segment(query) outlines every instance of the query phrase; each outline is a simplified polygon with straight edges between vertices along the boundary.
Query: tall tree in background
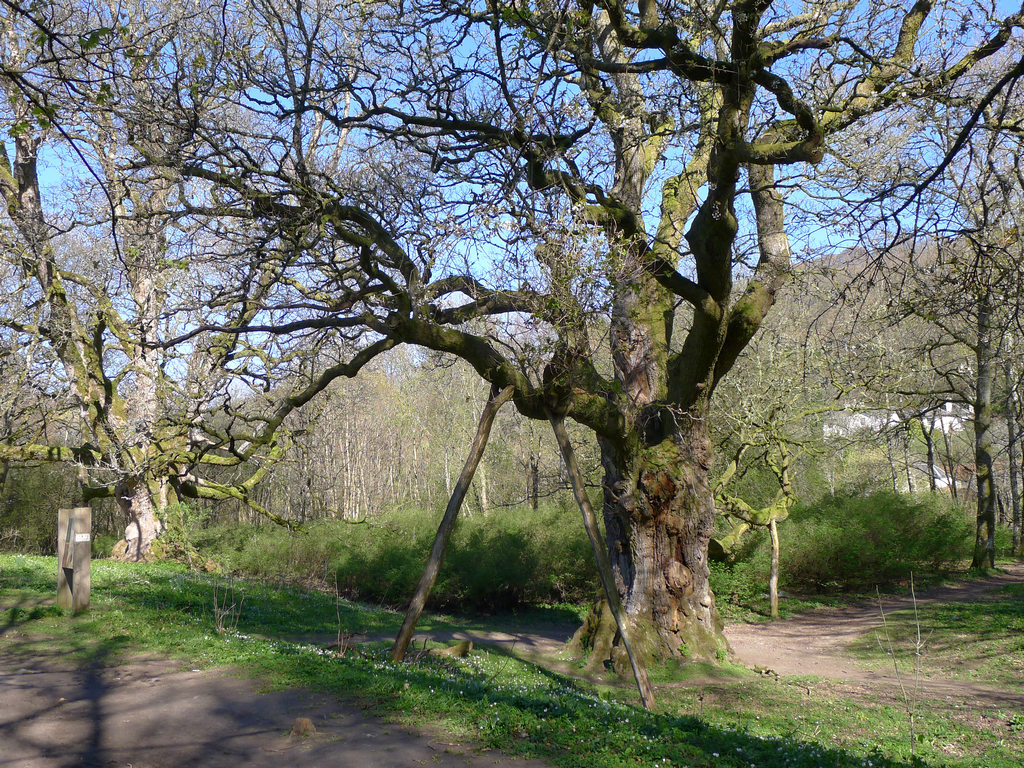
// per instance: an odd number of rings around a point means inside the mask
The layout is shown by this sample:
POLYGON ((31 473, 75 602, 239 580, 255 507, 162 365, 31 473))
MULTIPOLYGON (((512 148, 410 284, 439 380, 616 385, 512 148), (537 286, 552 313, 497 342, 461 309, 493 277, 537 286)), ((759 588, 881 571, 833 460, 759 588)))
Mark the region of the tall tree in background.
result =
MULTIPOLYGON (((154 448, 157 408, 157 355, 152 346, 159 314, 167 244, 165 239, 168 181, 154 177, 144 181, 129 176, 124 167, 125 146, 117 142, 118 131, 106 111, 82 109, 81 104, 98 106, 124 88, 145 90, 145 78, 137 65, 131 75, 101 84, 94 81, 89 70, 101 61, 94 41, 83 37, 70 52, 65 47, 73 37, 49 36, 45 30, 100 21, 70 6, 50 8, 51 15, 34 20, 21 10, 7 6, 2 20, 5 111, 14 151, 0 150, 0 190, 9 217, 12 240, 7 251, 16 278, 11 284, 13 298, 3 324, 23 348, 40 351, 32 366, 48 356, 69 388, 69 408, 76 412, 77 445, 54 446, 19 440, 3 448, 7 459, 69 459, 81 465, 85 498, 113 495, 132 521, 126 535, 139 556, 160 530, 155 507, 167 504, 166 469, 158 466, 164 459, 154 448), (76 147, 93 161, 96 176, 108 191, 109 212, 97 211, 97 200, 79 197, 79 221, 98 216, 109 223, 114 241, 97 242, 88 235, 61 237, 76 224, 50 215, 47 209, 58 207, 44 191, 40 166, 44 143, 74 135, 76 147), (59 111, 63 136, 52 125, 59 111), (112 245, 116 253, 101 253, 112 245)), ((138 43, 162 44, 136 29, 138 43)), ((133 92, 125 98, 148 98, 149 94, 133 92)), ((142 141, 160 143, 151 135, 142 141)), ((145 69, 145 55, 138 62, 145 69)))
POLYGON ((934 185, 926 199, 928 216, 918 224, 911 262, 900 277, 904 287, 901 304, 905 313, 923 320, 932 328, 922 352, 929 357, 937 379, 953 399, 969 404, 973 410, 974 460, 977 483, 977 532, 972 567, 993 566, 997 500, 993 431, 1000 372, 1015 354, 1009 342, 1020 329, 1024 278, 1019 230, 1021 223, 1019 213, 1024 187, 1020 173, 1020 143, 1007 129, 1021 124, 1019 88, 1015 82, 979 114, 982 128, 975 136, 958 138, 948 123, 938 135, 945 140, 938 144, 948 157, 954 140, 964 144, 957 157, 949 161, 952 172, 947 183, 934 185))

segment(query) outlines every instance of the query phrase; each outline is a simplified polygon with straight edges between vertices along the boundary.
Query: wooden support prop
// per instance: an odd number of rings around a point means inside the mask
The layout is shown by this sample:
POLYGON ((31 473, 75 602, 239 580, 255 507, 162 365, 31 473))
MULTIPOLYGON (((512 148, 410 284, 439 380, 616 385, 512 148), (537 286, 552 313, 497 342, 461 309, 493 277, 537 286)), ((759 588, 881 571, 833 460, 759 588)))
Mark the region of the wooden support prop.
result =
POLYGON ((476 431, 465 465, 453 491, 436 534, 428 561, 416 591, 407 609, 403 623, 397 636, 390 655, 391 661, 398 662, 403 660, 426 601, 438 575, 460 509, 485 449, 494 419, 500 408, 512 398, 513 388, 509 387, 499 391, 496 386, 492 386, 490 394, 481 414, 476 431))
POLYGON ((773 619, 779 619, 778 593, 779 551, 779 539, 777 531, 777 522, 775 517, 772 517, 769 522, 769 529, 771 544, 771 554, 769 580, 770 616, 773 619))
POLYGON ((88 609, 90 600, 91 572, 91 507, 80 507, 72 509, 59 509, 58 516, 57 555, 58 559, 57 604, 60 608, 69 609, 75 613, 88 609))
POLYGON ((580 470, 562 417, 549 411, 548 416, 573 488, 575 498, 583 516, 585 528, 592 547, 604 592, 617 626, 620 637, 630 662, 638 690, 644 707, 649 711, 654 710, 655 700, 646 669, 634 653, 630 639, 627 618, 614 579, 608 558, 600 537, 596 516, 585 490, 584 478, 580 470))

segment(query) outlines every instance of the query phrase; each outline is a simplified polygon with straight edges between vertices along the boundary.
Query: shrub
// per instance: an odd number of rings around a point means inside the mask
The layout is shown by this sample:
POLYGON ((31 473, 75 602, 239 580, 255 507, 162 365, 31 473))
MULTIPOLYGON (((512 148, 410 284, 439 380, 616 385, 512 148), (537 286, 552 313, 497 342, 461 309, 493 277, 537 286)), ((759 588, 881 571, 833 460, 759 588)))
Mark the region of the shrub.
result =
POLYGON ((768 571, 760 571, 760 563, 750 560, 739 560, 732 563, 712 561, 710 565, 711 573, 710 578, 713 591, 719 604, 725 602, 740 606, 748 606, 756 604, 761 594, 767 590, 768 571))
MULTIPOLYGON (((436 532, 439 514, 409 509, 394 511, 362 524, 325 520, 308 524, 305 532, 294 533, 272 526, 215 526, 192 536, 199 553, 236 573, 262 579, 304 583, 333 589, 334 585, 348 598, 399 606, 411 596, 418 583, 436 532)), ((536 512, 522 508, 505 508, 460 519, 429 602, 432 607, 481 611, 504 610, 523 603, 590 601, 597 591, 595 570, 587 539, 575 510, 551 509, 536 512)))
POLYGON ((356 526, 319 521, 309 525, 305 531, 296 533, 275 525, 225 524, 214 526, 197 532, 193 538, 196 549, 202 557, 212 560, 231 572, 266 581, 327 585, 330 581, 331 561, 339 547, 337 540, 350 532, 356 526))
POLYGON ((106 558, 111 556, 114 545, 118 542, 120 537, 111 533, 102 532, 93 534, 91 548, 91 555, 93 559, 106 558))
MULTIPOLYGON (((455 531, 431 598, 432 606, 489 611, 507 609, 522 603, 591 599, 597 587, 587 541, 576 516, 560 511, 533 512, 520 509, 504 509, 463 519, 455 531)), ((437 517, 416 514, 414 524, 407 514, 389 516, 393 525, 357 547, 348 547, 337 562, 338 582, 351 596, 391 604, 401 604, 412 594, 419 580, 436 530, 437 517)))
POLYGON ((153 554, 159 559, 165 559, 193 565, 198 553, 195 546, 194 537, 208 518, 208 510, 183 503, 177 503, 158 510, 158 515, 164 529, 153 545, 153 554))
MULTIPOLYGON (((788 519, 779 525, 780 543, 780 584, 805 591, 860 590, 908 579, 911 572, 922 574, 948 570, 969 558, 973 541, 972 516, 946 498, 933 494, 913 496, 895 494, 890 491, 878 491, 863 495, 843 495, 827 498, 813 506, 796 506, 788 519)), ((766 588, 770 552, 767 537, 753 536, 754 544, 745 549, 733 566, 716 568, 717 588, 737 593, 742 599, 766 588)))
POLYGON ((57 510, 62 507, 73 506, 77 488, 74 467, 62 464, 44 464, 40 466, 12 466, 4 484, 0 489, 0 551, 47 554, 56 553, 57 529, 57 510))

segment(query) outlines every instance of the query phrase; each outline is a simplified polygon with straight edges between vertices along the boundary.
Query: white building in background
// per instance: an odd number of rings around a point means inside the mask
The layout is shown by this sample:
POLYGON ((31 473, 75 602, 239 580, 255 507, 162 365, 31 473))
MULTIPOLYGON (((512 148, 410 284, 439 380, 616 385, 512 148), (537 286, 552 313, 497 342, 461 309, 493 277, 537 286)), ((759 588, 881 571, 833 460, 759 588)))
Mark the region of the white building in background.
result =
MULTIPOLYGON (((824 437, 849 437, 859 432, 866 431, 880 433, 888 429, 893 429, 906 422, 907 418, 901 417, 898 412, 881 409, 859 410, 852 406, 842 411, 831 414, 826 420, 823 426, 824 437)), ((925 432, 934 427, 943 433, 950 434, 963 431, 973 418, 973 410, 967 406, 946 402, 938 409, 918 417, 925 432)))
MULTIPOLYGON (((927 437, 945 444, 948 450, 950 436, 969 428, 973 417, 973 409, 969 406, 948 402, 923 414, 919 413, 902 415, 898 412, 885 409, 869 409, 859 410, 852 405, 841 411, 830 414, 823 425, 823 434, 826 439, 854 438, 859 434, 886 435, 886 440, 890 440, 901 428, 905 429, 916 420, 927 437)), ((913 491, 915 485, 911 478, 911 470, 933 480, 935 489, 955 492, 961 488, 970 491, 974 478, 974 466, 956 466, 952 468, 953 476, 950 476, 950 467, 944 467, 937 461, 930 467, 926 461, 912 461, 904 445, 904 456, 907 462, 906 473, 893 471, 893 484, 897 484, 897 474, 901 474, 905 490, 913 491)))
POLYGON ((912 464, 913 469, 927 477, 931 471, 934 478, 935 486, 936 490, 951 490, 953 483, 952 479, 942 466, 936 465, 929 469, 928 463, 923 461, 919 461, 912 464))
POLYGON ((823 426, 823 433, 826 438, 835 437, 849 437, 862 431, 879 432, 899 422, 896 414, 878 410, 866 411, 845 410, 830 414, 823 426))
POLYGON ((963 431, 973 418, 973 408, 946 402, 939 410, 921 417, 922 425, 925 429, 934 426, 944 433, 950 434, 963 431))

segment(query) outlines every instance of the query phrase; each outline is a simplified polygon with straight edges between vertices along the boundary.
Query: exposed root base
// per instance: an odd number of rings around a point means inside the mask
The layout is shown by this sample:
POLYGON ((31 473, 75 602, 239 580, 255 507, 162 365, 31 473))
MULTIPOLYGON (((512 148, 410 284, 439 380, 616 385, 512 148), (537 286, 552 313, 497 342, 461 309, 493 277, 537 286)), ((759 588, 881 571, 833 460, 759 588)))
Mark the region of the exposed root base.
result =
POLYGON ((154 559, 145 553, 140 557, 138 553, 137 541, 131 540, 121 539, 113 546, 110 559, 127 562, 139 562, 146 561, 154 559))
MULTIPOLYGON (((695 624, 680 628, 677 632, 663 631, 652 622, 642 622, 632 619, 630 639, 639 661, 646 667, 668 660, 687 661, 720 662, 732 657, 731 649, 723 634, 720 622, 715 622, 714 632, 710 632, 703 627, 695 624)), ((610 671, 623 678, 631 677, 632 672, 628 657, 622 644, 614 618, 606 600, 601 599, 595 603, 579 628, 567 644, 569 654, 578 659, 586 659, 585 672, 590 675, 598 675, 610 671)))

